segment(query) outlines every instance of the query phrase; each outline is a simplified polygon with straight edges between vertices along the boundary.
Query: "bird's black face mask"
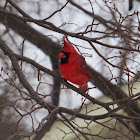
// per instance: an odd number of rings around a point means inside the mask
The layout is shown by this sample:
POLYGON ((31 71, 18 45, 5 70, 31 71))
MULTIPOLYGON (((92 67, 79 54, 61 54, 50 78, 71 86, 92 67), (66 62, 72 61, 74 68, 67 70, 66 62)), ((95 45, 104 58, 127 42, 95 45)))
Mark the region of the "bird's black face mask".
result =
POLYGON ((66 56, 66 58, 61 58, 60 64, 61 63, 62 64, 67 64, 68 62, 69 57, 70 53, 69 53, 62 51, 66 56))

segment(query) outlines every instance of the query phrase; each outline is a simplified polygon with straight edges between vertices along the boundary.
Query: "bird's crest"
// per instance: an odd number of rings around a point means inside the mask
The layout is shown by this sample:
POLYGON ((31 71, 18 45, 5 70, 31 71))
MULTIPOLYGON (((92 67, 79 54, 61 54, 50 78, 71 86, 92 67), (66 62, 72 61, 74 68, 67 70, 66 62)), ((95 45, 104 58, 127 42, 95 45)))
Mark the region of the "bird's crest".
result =
POLYGON ((76 51, 72 45, 66 41, 64 37, 63 38, 64 45, 62 51, 71 53, 75 53, 76 51))

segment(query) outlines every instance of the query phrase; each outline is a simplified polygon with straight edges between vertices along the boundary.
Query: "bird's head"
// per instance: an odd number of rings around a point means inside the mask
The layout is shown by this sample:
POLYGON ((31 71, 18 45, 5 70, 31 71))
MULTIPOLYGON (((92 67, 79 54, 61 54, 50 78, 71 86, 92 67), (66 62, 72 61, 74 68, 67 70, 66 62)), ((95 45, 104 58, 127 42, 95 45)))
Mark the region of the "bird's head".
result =
POLYGON ((75 53, 77 53, 73 46, 65 40, 64 36, 63 39, 63 41, 64 45, 62 49, 60 54, 57 56, 61 58, 61 63, 65 63, 64 64, 68 62, 68 57, 69 59, 70 54, 75 53))
POLYGON ((75 53, 76 51, 72 45, 66 41, 64 37, 63 36, 63 41, 64 45, 62 49, 63 52, 70 53, 75 53))

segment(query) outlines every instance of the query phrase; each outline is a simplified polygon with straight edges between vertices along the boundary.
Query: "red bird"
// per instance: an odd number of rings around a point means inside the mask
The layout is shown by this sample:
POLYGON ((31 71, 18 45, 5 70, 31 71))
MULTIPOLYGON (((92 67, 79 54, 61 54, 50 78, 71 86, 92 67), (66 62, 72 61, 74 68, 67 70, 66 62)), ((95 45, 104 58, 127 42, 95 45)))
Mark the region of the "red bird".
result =
POLYGON ((61 58, 60 64, 59 67, 60 72, 65 79, 68 80, 73 83, 79 85, 81 90, 83 91, 87 90, 87 83, 91 78, 92 80, 92 75, 88 68, 87 67, 86 63, 85 58, 77 53, 73 46, 66 41, 65 42, 65 38, 63 38, 64 44, 64 45, 61 52, 61 53, 57 56, 61 58))

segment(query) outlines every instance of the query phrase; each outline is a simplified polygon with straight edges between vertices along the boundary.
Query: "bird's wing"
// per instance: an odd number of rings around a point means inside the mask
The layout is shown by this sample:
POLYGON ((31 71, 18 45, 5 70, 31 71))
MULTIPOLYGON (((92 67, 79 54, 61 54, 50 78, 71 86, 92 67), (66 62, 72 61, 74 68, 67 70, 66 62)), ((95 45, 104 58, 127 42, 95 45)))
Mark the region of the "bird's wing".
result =
POLYGON ((83 56, 79 55, 78 61, 79 61, 78 65, 79 63, 79 68, 81 72, 85 75, 88 75, 86 76, 90 79, 92 79, 92 75, 90 71, 87 66, 85 59, 83 56))

